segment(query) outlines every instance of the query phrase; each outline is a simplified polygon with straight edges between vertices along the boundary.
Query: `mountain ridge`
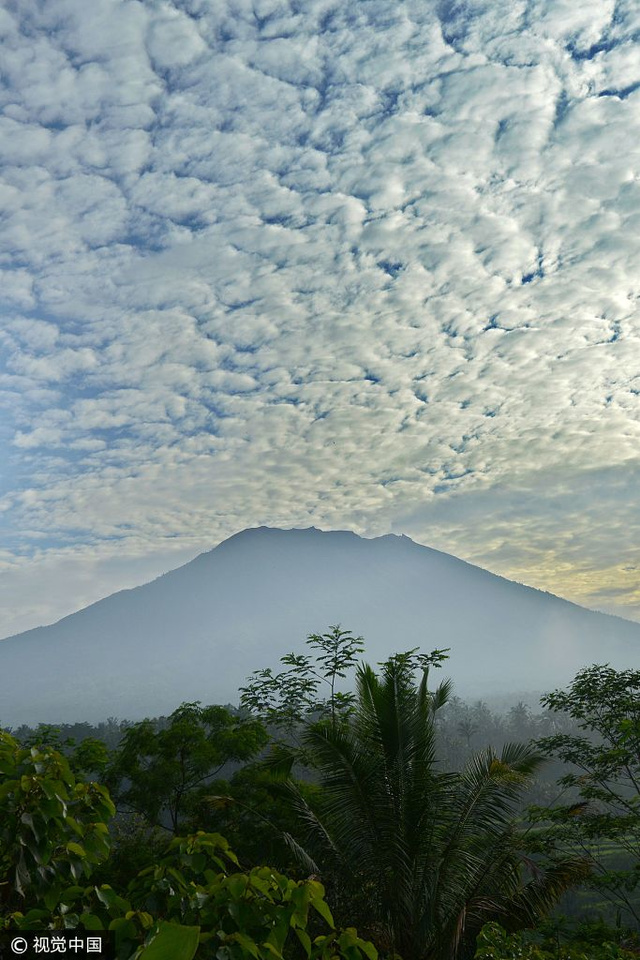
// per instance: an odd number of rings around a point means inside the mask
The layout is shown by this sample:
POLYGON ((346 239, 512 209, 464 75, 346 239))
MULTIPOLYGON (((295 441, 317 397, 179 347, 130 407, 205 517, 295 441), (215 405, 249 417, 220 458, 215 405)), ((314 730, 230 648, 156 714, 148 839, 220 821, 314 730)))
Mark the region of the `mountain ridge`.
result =
POLYGON ((280 656, 292 649, 301 650, 308 632, 321 632, 337 622, 366 638, 365 659, 379 661, 395 651, 417 646, 453 648, 448 667, 458 688, 485 695, 491 689, 545 689, 565 684, 585 662, 614 660, 619 665, 635 665, 640 651, 640 624, 586 609, 554 595, 496 575, 462 560, 394 533, 366 540, 351 531, 260 527, 243 530, 181 566, 139 586, 121 590, 53 623, 0 640, 0 723, 100 719, 118 714, 131 720, 148 713, 167 713, 184 700, 231 702, 250 671, 266 666, 276 667, 280 656))
POLYGON ((348 529, 326 530, 312 526, 307 528, 280 528, 262 525, 254 528, 246 528, 226 538, 214 547, 199 554, 187 562, 160 574, 150 580, 132 587, 124 587, 54 621, 0 638, 0 644, 5 641, 41 631, 62 623, 113 598, 142 589, 192 565, 203 559, 208 557, 221 547, 248 534, 265 531, 281 533, 294 533, 345 534, 361 540, 374 541, 394 539, 404 541, 420 549, 463 565, 497 580, 501 580, 515 587, 519 587, 583 611, 627 623, 635 624, 637 622, 609 612, 586 607, 546 590, 506 577, 459 557, 426 545, 421 544, 404 534, 385 534, 374 537, 363 537, 348 529))

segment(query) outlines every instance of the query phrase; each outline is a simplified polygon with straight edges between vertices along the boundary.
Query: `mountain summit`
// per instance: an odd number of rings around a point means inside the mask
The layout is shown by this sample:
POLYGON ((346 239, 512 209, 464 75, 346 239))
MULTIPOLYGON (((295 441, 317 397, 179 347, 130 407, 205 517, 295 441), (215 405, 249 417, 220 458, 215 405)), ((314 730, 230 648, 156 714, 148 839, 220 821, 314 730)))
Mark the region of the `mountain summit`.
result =
POLYGON ((367 540, 347 531, 283 530, 262 527, 241 532, 183 566, 135 589, 119 592, 53 624, 0 640, 0 724, 97 720, 112 716, 131 719, 171 712, 181 701, 238 702, 238 688, 253 669, 276 665, 283 653, 303 649, 305 637, 337 623, 366 639, 366 660, 375 663, 400 650, 451 647, 451 657, 443 673, 453 677, 458 693, 475 698, 505 691, 545 690, 566 684, 581 665, 604 661, 620 667, 637 666, 640 650, 640 624, 587 610, 556 597, 501 578, 448 555, 393 535, 367 540))

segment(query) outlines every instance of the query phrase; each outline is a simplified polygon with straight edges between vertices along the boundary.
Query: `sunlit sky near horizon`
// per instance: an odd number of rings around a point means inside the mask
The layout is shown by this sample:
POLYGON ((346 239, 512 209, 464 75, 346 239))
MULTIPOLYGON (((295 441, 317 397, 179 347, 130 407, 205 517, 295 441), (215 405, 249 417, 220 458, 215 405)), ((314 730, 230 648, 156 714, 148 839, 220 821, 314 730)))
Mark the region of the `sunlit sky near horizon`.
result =
POLYGON ((640 620, 640 6, 636 0, 356 0, 143 0, 7 0, 0 12, 2 56, 0 138, 0 636, 52 621, 118 589, 140 583, 191 558, 247 526, 349 528, 366 537, 397 532, 501 574, 589 606, 640 620))

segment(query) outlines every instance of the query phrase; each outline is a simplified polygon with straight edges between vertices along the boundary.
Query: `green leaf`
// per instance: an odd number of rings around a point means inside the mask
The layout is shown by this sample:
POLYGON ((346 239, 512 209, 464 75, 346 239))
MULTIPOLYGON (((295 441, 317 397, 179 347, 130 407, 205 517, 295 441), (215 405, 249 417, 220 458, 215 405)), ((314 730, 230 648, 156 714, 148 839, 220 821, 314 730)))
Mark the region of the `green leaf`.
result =
POLYGON ((185 926, 161 921, 158 932, 148 946, 144 947, 140 955, 140 960, 192 960, 198 948, 200 930, 200 926, 185 926))
POLYGON ((253 939, 240 931, 238 931, 225 938, 229 941, 234 941, 238 943, 244 952, 255 958, 255 960, 260 960, 260 955, 257 945, 253 939))
POLYGON ((235 874, 227 878, 226 884, 234 898, 239 899, 244 895, 249 885, 248 878, 242 874, 235 874))
POLYGON ((335 927, 334 920, 330 909, 325 900, 320 897, 313 897, 311 900, 311 904, 314 908, 333 930, 335 927))
POLYGON ((116 938, 116 944, 118 948, 122 942, 128 940, 133 940, 137 937, 138 932, 134 922, 130 919, 123 917, 117 917, 110 922, 108 929, 115 932, 116 938))
POLYGON ((0 801, 4 800, 8 796, 16 790, 19 786, 19 781, 15 780, 9 780, 0 785, 0 801))
POLYGON ((72 816, 67 816, 65 822, 78 836, 82 837, 84 833, 83 826, 76 820, 72 816))
POLYGON ((65 904, 72 903, 84 894, 85 888, 76 885, 65 888, 60 896, 60 901, 65 904))
POLYGON ((290 928, 286 914, 282 914, 275 925, 271 930, 264 946, 273 948, 279 956, 282 954, 287 936, 290 928))
POLYGON ((94 888, 98 899, 112 914, 115 912, 123 914, 130 910, 130 904, 116 893, 108 884, 103 886, 94 888))
POLYGON ((378 960, 378 952, 375 946, 371 942, 358 938, 358 945, 360 949, 366 956, 370 960, 378 960))
POLYGON ((54 884, 46 893, 43 898, 43 901, 48 910, 53 911, 59 902, 60 890, 58 886, 54 884))
POLYGON ((262 949, 278 960, 282 960, 282 951, 277 949, 275 945, 269 941, 262 944, 262 949))
POLYGON ((49 911, 41 909, 31 909, 24 915, 24 920, 29 923, 38 920, 42 920, 49 917, 49 911))
POLYGON ((312 893, 308 884, 304 884, 295 888, 291 892, 291 900, 294 906, 294 910, 292 914, 290 922, 292 927, 306 927, 308 916, 308 908, 312 893))
POLYGON ((205 854, 201 852, 192 855, 190 865, 193 871, 198 874, 203 872, 206 867, 207 863, 207 858, 205 854))
POLYGON ((311 940, 307 932, 303 929, 296 927, 295 932, 304 950, 307 957, 310 957, 311 951, 311 940))
POLYGON ((79 844, 73 841, 67 843, 66 848, 68 852, 73 853, 82 858, 86 857, 86 852, 84 848, 79 844))

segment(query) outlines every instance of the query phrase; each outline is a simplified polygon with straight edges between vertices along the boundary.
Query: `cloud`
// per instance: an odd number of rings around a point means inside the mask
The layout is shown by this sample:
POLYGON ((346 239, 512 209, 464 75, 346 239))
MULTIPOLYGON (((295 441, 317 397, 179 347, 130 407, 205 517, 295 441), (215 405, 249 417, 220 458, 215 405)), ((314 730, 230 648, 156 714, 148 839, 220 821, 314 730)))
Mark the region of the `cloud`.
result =
POLYGON ((638 373, 640 66, 637 13, 628 5, 534 1, 419 4, 372 0, 350 9, 328 0, 218 3, 55 0, 8 5, 0 15, 5 57, 0 126, 0 299, 2 307, 0 378, 0 518, 6 550, 7 624, 33 625, 159 566, 154 559, 192 555, 243 527, 258 524, 350 527, 369 536, 392 529, 584 603, 640 614, 637 596, 638 373), (36 605, 27 597, 27 581, 63 583, 62 569, 80 570, 93 555, 81 594, 70 586, 36 605))

